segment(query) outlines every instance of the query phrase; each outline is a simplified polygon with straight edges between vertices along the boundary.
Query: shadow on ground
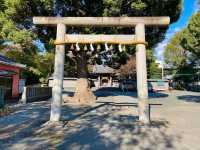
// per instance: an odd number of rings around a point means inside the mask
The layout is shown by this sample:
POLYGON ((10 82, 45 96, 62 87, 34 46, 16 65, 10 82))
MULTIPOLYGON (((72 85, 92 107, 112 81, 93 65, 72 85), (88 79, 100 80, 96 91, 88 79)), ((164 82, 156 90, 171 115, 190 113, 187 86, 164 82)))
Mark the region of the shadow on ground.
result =
POLYGON ((167 128, 168 128, 169 122, 165 121, 152 121, 151 125, 147 126, 142 125, 138 121, 138 117, 134 115, 123 113, 125 108, 129 107, 129 109, 133 109, 134 105, 130 105, 125 104, 121 105, 102 104, 92 110, 92 108, 88 111, 70 119, 73 119, 67 121, 66 126, 68 127, 67 134, 65 134, 63 141, 57 145, 57 149, 96 150, 106 149, 110 150, 121 149, 132 149, 137 148, 143 150, 170 149, 174 149, 174 142, 177 142, 180 137, 174 136, 176 135, 171 135, 166 132, 167 128))
MULTIPOLYGON (((137 92, 135 91, 129 91, 123 92, 118 88, 104 87, 106 88, 101 88, 96 90, 95 92, 94 90, 94 94, 98 97, 102 97, 117 96, 128 96, 132 97, 137 98, 137 92)), ((148 93, 149 95, 150 100, 152 98, 161 98, 168 97, 168 94, 159 92, 150 92, 148 93)))
POLYGON ((122 104, 114 103, 99 103, 94 106, 86 106, 88 107, 73 105, 64 105, 62 109, 62 118, 65 124, 65 127, 53 127, 44 129, 43 124, 49 120, 49 102, 39 102, 28 104, 15 109, 17 110, 12 114, 3 118, 0 118, 0 149, 4 150, 29 149, 50 149, 88 150, 109 149, 107 150, 118 149, 132 149, 136 148, 143 150, 170 149, 175 149, 177 141, 179 141, 180 137, 171 134, 167 132, 169 124, 169 122, 162 120, 158 120, 152 121, 151 125, 145 126, 138 122, 138 118, 132 110, 134 109, 135 105, 134 103, 120 103, 122 104))
POLYGON ((48 102, 40 102, 38 103, 31 103, 27 104, 24 106, 13 107, 14 111, 14 112, 7 116, 0 118, 0 149, 21 149, 16 147, 12 147, 12 146, 16 146, 14 145, 20 143, 25 139, 31 137, 35 131, 36 130, 49 119, 49 104, 46 103, 48 102))
MULTIPOLYGON (((98 89, 92 92, 94 93, 96 97, 102 97, 117 96, 127 96, 135 98, 137 98, 137 92, 135 91, 130 91, 122 92, 119 88, 109 87, 105 87, 98 89)), ((160 92, 149 92, 148 95, 149 93, 149 98, 151 99, 160 98, 164 98, 169 96, 168 94, 160 92)), ((65 89, 63 92, 63 94, 69 96, 69 97, 73 97, 74 95, 74 89, 65 89)))
POLYGON ((200 103, 200 96, 194 95, 183 95, 181 96, 177 96, 178 100, 181 100, 189 102, 193 102, 200 103))

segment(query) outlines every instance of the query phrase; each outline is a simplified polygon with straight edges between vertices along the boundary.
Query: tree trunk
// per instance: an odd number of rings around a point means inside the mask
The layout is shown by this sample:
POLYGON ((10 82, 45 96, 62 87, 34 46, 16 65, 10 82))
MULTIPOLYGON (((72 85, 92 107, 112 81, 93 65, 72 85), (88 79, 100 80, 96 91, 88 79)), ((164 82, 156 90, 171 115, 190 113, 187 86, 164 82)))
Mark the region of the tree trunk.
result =
POLYGON ((84 105, 89 105, 95 103, 96 98, 92 91, 91 91, 89 82, 87 78, 88 76, 87 61, 87 57, 85 51, 80 51, 79 56, 78 58, 77 56, 77 63, 78 77, 77 84, 75 92, 73 99, 73 101, 77 102, 84 105))

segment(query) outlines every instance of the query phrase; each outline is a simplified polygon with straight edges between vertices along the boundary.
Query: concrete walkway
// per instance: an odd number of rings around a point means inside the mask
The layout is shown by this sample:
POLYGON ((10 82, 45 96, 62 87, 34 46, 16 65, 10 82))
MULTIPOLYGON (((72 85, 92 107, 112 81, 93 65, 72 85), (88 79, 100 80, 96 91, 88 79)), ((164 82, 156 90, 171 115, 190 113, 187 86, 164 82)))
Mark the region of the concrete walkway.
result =
POLYGON ((26 105, 19 105, 13 106, 14 112, 8 116, 0 118, 0 149, 4 150, 22 150, 55 149, 78 150, 113 150, 117 149, 128 150, 136 149, 141 150, 163 150, 167 149, 188 150, 200 150, 199 140, 200 142, 200 121, 199 117, 200 111, 200 93, 179 91, 175 91, 168 93, 150 94, 150 103, 162 103, 162 106, 152 106, 151 113, 152 124, 145 127, 138 122, 137 109, 135 103, 137 103, 136 94, 131 92, 123 93, 111 90, 101 90, 96 92, 99 97, 96 104, 90 107, 86 107, 68 104, 63 106, 62 115, 62 119, 65 125, 64 127, 60 126, 55 127, 43 126, 43 124, 49 120, 49 116, 50 102, 40 102, 30 103, 26 105))

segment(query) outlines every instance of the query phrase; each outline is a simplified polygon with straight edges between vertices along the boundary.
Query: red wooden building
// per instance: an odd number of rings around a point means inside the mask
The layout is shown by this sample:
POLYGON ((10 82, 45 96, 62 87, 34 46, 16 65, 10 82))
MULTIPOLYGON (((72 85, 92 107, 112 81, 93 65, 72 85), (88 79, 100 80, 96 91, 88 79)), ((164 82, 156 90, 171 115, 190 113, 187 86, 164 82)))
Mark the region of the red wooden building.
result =
POLYGON ((19 89, 20 75, 20 71, 26 67, 27 66, 17 63, 14 61, 2 55, 0 55, 0 86, 4 87, 6 89, 5 96, 7 98, 17 98, 19 95, 19 89))

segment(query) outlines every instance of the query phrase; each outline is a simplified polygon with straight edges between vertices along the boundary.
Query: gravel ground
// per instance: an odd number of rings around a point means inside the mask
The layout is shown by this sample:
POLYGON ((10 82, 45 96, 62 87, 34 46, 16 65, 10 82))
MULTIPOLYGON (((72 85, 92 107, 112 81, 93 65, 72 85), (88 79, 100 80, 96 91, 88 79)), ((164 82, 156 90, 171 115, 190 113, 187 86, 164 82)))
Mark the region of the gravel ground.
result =
POLYGON ((146 126, 141 124, 138 122, 136 93, 130 92, 123 93, 119 91, 105 89, 94 92, 99 97, 95 106, 87 107, 69 104, 62 105, 62 123, 55 125, 48 124, 44 125, 49 119, 50 101, 30 103, 25 105, 18 105, 12 106, 13 111, 10 115, 0 118, 0 150, 26 150, 55 149, 78 150, 113 150, 117 149, 124 150, 134 149, 139 150, 163 150, 167 149, 178 150, 200 150, 200 121, 199 117, 200 109, 200 93, 181 91, 175 91, 164 93, 149 94, 151 104, 163 104, 161 105, 151 105, 151 125, 146 126))

